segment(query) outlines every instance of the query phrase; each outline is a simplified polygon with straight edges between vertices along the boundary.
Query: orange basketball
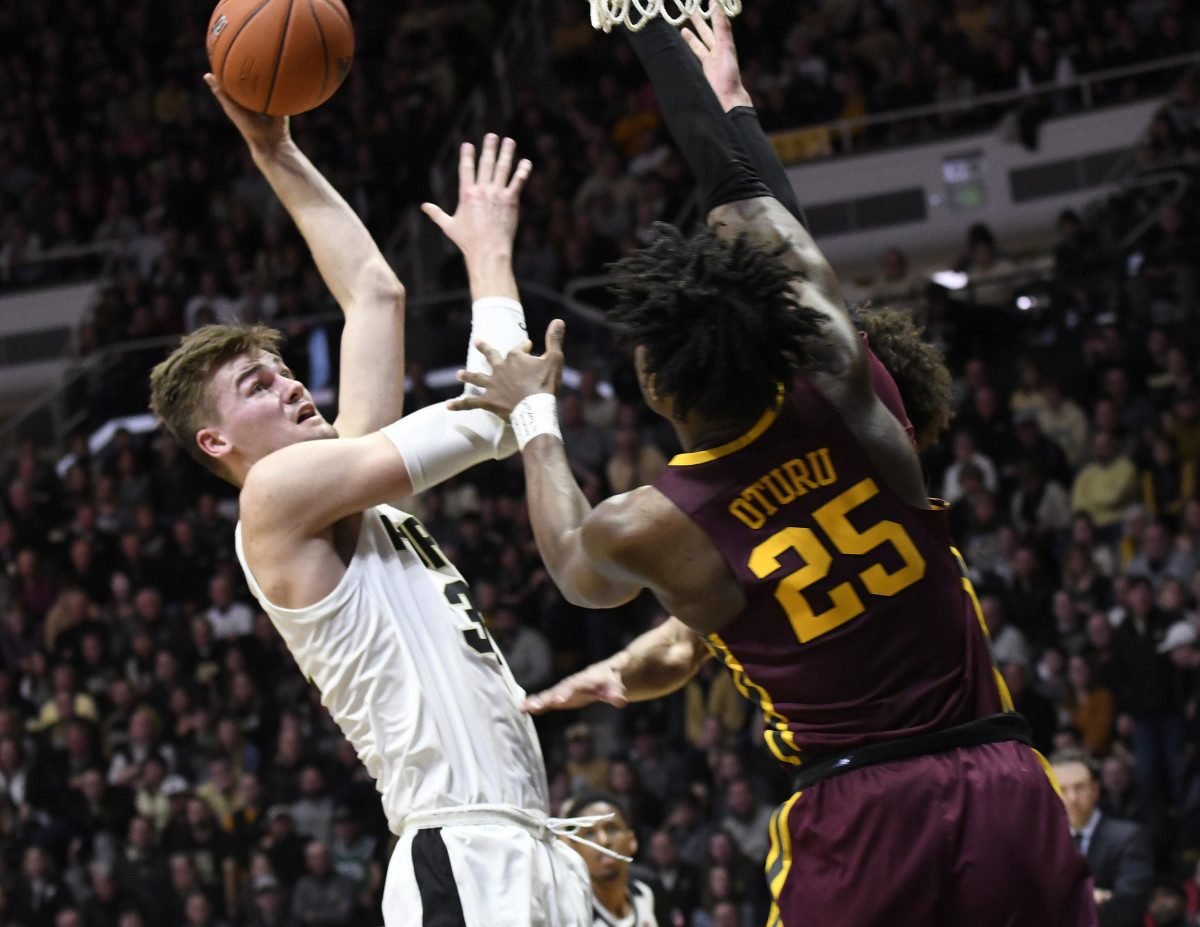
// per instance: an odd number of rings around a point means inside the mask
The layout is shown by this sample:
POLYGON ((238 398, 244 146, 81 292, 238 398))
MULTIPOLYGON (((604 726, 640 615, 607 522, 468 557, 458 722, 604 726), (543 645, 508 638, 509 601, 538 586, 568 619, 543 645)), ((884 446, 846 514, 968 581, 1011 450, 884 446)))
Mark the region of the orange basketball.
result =
POLYGON ((234 101, 256 112, 277 116, 298 114, 315 108, 330 97, 347 76, 353 58, 354 34, 349 15, 341 0, 219 0, 212 14, 205 39, 210 65, 222 88, 234 101))

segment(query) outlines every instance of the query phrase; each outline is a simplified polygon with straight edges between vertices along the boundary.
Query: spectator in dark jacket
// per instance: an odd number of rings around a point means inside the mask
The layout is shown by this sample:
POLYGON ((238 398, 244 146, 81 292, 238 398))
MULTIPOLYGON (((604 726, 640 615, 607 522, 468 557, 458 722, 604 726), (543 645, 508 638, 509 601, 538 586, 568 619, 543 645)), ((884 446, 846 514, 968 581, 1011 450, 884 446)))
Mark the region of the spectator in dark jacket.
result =
POLYGON ((1091 867, 1095 884, 1095 892, 1101 927, 1137 927, 1142 924, 1154 872, 1150 844, 1144 829, 1138 823, 1106 817, 1098 808, 1101 788, 1086 754, 1064 752, 1052 756, 1050 761, 1060 786, 1072 834, 1091 867))

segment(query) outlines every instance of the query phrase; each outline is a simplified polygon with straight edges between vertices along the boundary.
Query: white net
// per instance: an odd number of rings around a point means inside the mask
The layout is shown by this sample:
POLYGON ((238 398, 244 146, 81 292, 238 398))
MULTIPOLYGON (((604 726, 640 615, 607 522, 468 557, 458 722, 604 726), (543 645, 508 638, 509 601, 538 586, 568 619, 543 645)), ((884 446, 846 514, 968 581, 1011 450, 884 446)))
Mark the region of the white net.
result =
POLYGON ((591 0, 591 23, 594 28, 608 33, 614 25, 624 24, 632 31, 638 31, 651 19, 658 17, 664 18, 673 25, 677 25, 689 19, 697 12, 708 19, 714 6, 719 5, 728 17, 736 16, 743 6, 740 0, 671 0, 591 0))

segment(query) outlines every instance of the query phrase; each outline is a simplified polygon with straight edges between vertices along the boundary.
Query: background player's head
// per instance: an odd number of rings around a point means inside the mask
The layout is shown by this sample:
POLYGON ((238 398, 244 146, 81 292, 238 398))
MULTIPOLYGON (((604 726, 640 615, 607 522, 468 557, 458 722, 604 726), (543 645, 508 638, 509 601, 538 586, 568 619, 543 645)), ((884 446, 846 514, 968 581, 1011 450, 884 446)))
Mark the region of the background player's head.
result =
MULTIPOLYGON (((629 823, 629 817, 621 800, 611 793, 595 790, 586 790, 567 800, 561 812, 564 817, 576 817, 613 814, 610 818, 598 822, 590 827, 580 829, 577 836, 631 858, 638 850, 637 838, 629 823)), ((567 841, 569 845, 584 857, 594 889, 615 883, 625 886, 628 882, 629 863, 574 841, 567 841)))
POLYGON ((922 452, 936 443, 952 418, 952 379, 940 349, 924 339, 909 313, 899 310, 867 304, 856 308, 851 313, 852 320, 859 329, 867 334, 870 347, 896 383, 906 411, 914 428, 918 450, 922 452))
POLYGON ((1052 755, 1049 760, 1059 785, 1072 830, 1082 829, 1088 822, 1100 798, 1101 788, 1091 756, 1080 750, 1058 752, 1052 755))
POLYGON ((271 452, 303 440, 336 436, 331 426, 323 420, 305 387, 292 377, 280 354, 282 335, 263 325, 208 325, 185 337, 179 347, 151 373, 151 408, 191 457, 234 485, 240 485, 251 465, 271 452))
POLYGON ((672 226, 657 224, 655 242, 613 264, 617 303, 610 316, 618 324, 618 338, 633 353, 642 391, 651 409, 681 424, 691 417, 707 423, 751 423, 774 404, 780 387, 789 388, 795 371, 817 368, 822 315, 798 302, 797 285, 804 276, 781 261, 782 248, 769 253, 742 234, 727 240, 708 227, 687 236, 672 226))

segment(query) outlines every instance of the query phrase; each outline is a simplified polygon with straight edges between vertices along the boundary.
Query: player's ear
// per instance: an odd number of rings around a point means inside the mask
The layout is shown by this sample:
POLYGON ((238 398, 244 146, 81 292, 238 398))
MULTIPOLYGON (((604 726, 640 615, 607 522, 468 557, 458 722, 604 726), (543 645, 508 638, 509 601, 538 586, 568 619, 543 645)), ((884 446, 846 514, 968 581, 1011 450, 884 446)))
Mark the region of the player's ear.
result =
POLYGON ((207 427, 197 432, 196 441, 202 452, 211 457, 219 460, 231 453, 233 449, 233 444, 214 427, 207 427))

